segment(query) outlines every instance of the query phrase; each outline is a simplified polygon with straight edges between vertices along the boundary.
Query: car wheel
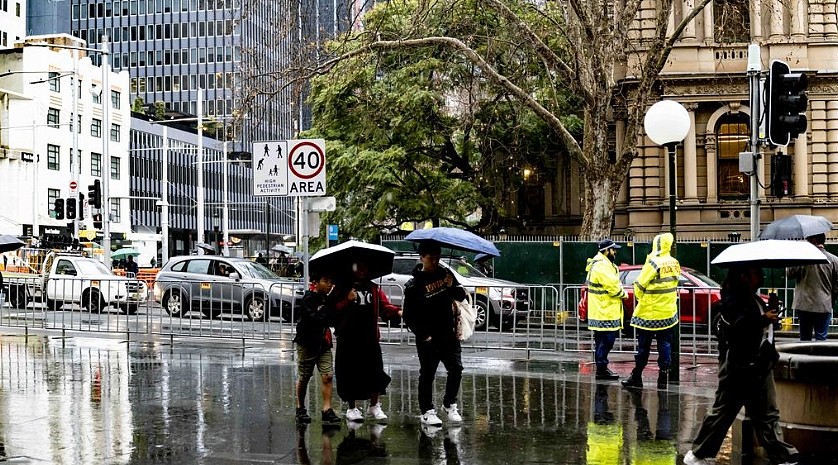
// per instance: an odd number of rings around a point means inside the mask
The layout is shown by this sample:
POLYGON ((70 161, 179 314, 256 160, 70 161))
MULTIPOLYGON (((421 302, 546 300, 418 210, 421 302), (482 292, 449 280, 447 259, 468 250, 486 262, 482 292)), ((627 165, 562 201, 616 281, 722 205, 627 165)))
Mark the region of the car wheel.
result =
POLYGON ((9 301, 10 305, 14 308, 23 309, 28 305, 29 301, 26 289, 22 287, 17 286, 13 286, 9 288, 9 301))
POLYGON ((257 294, 247 299, 245 306, 246 315, 248 316, 251 321, 267 321, 267 306, 265 296, 260 294, 257 294))
POLYGON ((483 300, 477 300, 474 304, 476 309, 475 332, 484 331, 487 327, 489 323, 489 308, 487 303, 483 300))
POLYGON ((106 304, 103 300, 101 295, 99 291, 95 289, 91 289, 82 294, 82 306, 87 309, 88 312, 92 314, 97 314, 101 313, 102 309, 106 307, 106 304))
POLYGON ((173 289, 166 293, 162 301, 162 305, 169 315, 173 317, 181 317, 189 311, 188 301, 183 292, 177 289, 173 289))

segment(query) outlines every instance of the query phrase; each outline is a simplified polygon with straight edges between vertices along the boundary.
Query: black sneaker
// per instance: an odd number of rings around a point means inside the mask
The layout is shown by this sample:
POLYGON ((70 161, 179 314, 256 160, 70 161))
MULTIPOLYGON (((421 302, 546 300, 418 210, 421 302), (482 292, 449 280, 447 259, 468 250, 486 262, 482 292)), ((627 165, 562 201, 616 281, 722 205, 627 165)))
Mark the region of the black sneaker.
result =
POLYGON ((615 380, 619 379, 619 375, 607 368, 597 369, 595 376, 595 380, 615 380))
POLYGON ((321 418, 324 423, 340 423, 341 421, 340 416, 339 418, 332 408, 322 412, 321 418))
POLYGON ((643 389, 643 384, 642 379, 640 374, 638 374, 633 371, 630 376, 630 377, 622 381, 621 382, 622 386, 626 388, 635 389, 643 389))
POLYGON ((302 407, 296 409, 295 419, 298 424, 305 424, 311 422, 311 417, 307 413, 306 408, 302 407))

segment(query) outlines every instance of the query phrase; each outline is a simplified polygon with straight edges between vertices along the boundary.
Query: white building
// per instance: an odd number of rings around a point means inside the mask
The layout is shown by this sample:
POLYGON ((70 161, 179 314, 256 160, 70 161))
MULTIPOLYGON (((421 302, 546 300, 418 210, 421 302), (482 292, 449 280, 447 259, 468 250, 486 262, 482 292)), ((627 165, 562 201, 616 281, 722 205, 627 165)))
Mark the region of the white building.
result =
MULTIPOLYGON (((25 37, 25 45, 17 42, 11 49, 0 49, 0 174, 0 234, 24 235, 71 234, 67 219, 58 220, 53 217, 55 198, 69 199, 74 193, 87 195, 88 185, 108 174, 110 205, 103 205, 103 212, 110 210, 110 231, 114 233, 130 232, 129 187, 129 136, 130 122, 129 77, 127 72, 110 73, 108 78, 109 92, 102 92, 102 68, 92 66, 88 51, 60 48, 56 46, 87 48, 84 41, 66 34, 25 37), (74 126, 73 110, 77 110, 79 124, 74 126), (50 47, 32 45, 45 42, 55 45, 50 47), (109 154, 110 164, 106 166, 104 153, 109 154), (76 184, 76 193, 70 192, 73 180, 76 184), (107 119, 104 105, 108 105, 107 119)), ((91 212, 86 200, 81 206, 85 219, 79 223, 79 229, 93 230, 91 212)))
POLYGON ((12 47, 15 43, 20 41, 25 35, 26 27, 26 0, 2 0, 0 3, 0 49, 4 49, 12 47))

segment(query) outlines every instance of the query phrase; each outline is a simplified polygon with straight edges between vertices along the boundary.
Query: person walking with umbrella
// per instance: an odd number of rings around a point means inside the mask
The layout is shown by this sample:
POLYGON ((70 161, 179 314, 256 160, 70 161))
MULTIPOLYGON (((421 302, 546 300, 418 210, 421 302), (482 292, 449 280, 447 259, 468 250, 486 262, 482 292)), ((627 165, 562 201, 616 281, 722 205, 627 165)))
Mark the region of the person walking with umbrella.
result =
POLYGON ((635 366, 629 378, 622 381, 622 385, 627 388, 643 388, 641 373, 648 362, 652 341, 657 340, 659 374, 657 384, 658 389, 665 389, 668 381, 668 374, 671 362, 672 329, 678 322, 678 299, 677 288, 681 274, 680 264, 670 253, 675 237, 670 233, 664 233, 656 236, 653 241, 652 249, 634 285, 635 295, 638 301, 630 322, 631 326, 636 328, 637 338, 637 351, 635 355, 635 366))
POLYGON ((598 254, 589 260, 587 268, 588 302, 588 329, 594 332, 596 373, 595 378, 599 380, 616 380, 620 377, 608 368, 608 355, 614 345, 617 334, 622 327, 623 313, 623 300, 627 295, 620 281, 617 267, 614 263, 617 251, 621 247, 610 239, 604 239, 598 243, 598 254))
POLYGON ((800 266, 787 268, 787 276, 796 281, 792 306, 799 319, 799 340, 804 341, 811 341, 813 333, 816 341, 827 341, 829 324, 835 299, 838 295, 838 257, 824 249, 825 234, 821 233, 806 238, 807 241, 817 247, 827 259, 828 263, 800 266))
POLYGON ((380 343, 379 318, 389 320, 401 316, 401 308, 390 303, 382 289, 369 279, 369 267, 365 261, 356 261, 352 266, 351 289, 348 293, 347 301, 337 304, 335 331, 336 341, 335 370, 337 381, 337 391, 340 398, 348 403, 348 409, 345 415, 346 420, 354 422, 364 422, 364 415, 356 406, 356 401, 369 399, 367 415, 377 421, 382 422, 387 420, 387 415, 383 411, 379 402, 379 395, 384 394, 391 379, 384 371, 380 343))
POLYGON ((453 422, 462 422, 456 402, 461 380, 463 368, 461 356, 461 346, 456 334, 457 323, 452 307, 454 300, 463 300, 466 296, 465 290, 457 283, 452 273, 439 266, 441 248, 438 242, 425 240, 418 244, 421 267, 414 270, 413 277, 405 284, 404 311, 404 322, 415 335, 417 352, 420 363, 418 394, 422 424, 427 425, 438 426, 442 424, 434 407, 432 396, 434 378, 440 362, 446 367, 447 375, 443 406, 449 420, 453 422))
POLYGON ((742 264, 731 267, 722 285, 718 327, 719 343, 719 381, 712 410, 705 418, 691 448, 684 458, 684 465, 706 465, 712 463, 740 409, 744 406, 758 440, 765 449, 773 463, 794 464, 798 454, 797 449, 784 441, 779 423, 779 411, 777 407, 774 380, 772 371, 778 357, 773 340, 773 325, 779 318, 776 300, 766 305, 757 294, 763 283, 763 269, 753 264, 742 264))

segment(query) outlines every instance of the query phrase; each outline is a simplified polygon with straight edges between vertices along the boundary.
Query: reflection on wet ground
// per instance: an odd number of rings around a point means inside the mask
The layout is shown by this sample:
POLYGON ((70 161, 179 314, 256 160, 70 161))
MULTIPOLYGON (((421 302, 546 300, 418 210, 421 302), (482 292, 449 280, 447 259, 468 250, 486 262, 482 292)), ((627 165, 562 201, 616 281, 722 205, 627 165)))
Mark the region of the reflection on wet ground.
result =
MULTIPOLYGON (((627 392, 616 383, 594 384, 589 365, 575 361, 520 363, 465 354, 466 366, 459 405, 465 420, 461 426, 424 427, 419 424, 417 392, 418 366, 412 346, 385 347, 385 366, 394 380, 382 404, 391 421, 385 426, 367 422, 351 428, 345 423, 336 429, 324 429, 317 414, 308 428, 296 429, 294 418, 295 367, 290 347, 265 346, 243 350, 214 347, 212 341, 192 346, 90 339, 65 340, 11 336, 0 338, 0 453, 6 460, 33 463, 99 464, 194 463, 211 464, 246 463, 310 464, 572 464, 678 464, 712 401, 712 383, 702 378, 668 391, 627 392)), ((311 383, 308 411, 320 411, 319 384, 311 383)), ((436 400, 441 399, 444 377, 438 378, 436 400)), ((730 455, 728 440, 723 455, 730 455)), ((627 373, 631 364, 619 368, 627 373)))

